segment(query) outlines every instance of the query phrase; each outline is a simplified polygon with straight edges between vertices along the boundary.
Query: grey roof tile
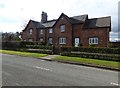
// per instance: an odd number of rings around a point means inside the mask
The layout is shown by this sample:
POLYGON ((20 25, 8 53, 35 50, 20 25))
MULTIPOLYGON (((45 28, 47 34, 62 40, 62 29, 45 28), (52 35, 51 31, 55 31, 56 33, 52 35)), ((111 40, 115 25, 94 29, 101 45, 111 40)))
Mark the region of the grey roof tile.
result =
POLYGON ((55 25, 56 20, 46 21, 48 22, 43 23, 32 20, 31 20, 37 29, 38 28, 42 28, 53 27, 54 23, 55 25))
POLYGON ((53 27, 54 23, 55 25, 56 20, 51 20, 53 21, 47 21, 46 23, 42 23, 43 26, 47 28, 49 27, 53 27))
POLYGON ((83 15, 75 16, 71 17, 71 18, 82 21, 84 22, 88 16, 87 14, 83 15))
POLYGON ((92 28, 105 27, 110 27, 111 25, 111 17, 103 17, 101 18, 95 18, 86 20, 86 21, 83 26, 83 28, 92 28))
POLYGON ((85 21, 88 17, 88 15, 80 15, 78 16, 70 17, 70 20, 72 24, 82 23, 85 22, 85 21))

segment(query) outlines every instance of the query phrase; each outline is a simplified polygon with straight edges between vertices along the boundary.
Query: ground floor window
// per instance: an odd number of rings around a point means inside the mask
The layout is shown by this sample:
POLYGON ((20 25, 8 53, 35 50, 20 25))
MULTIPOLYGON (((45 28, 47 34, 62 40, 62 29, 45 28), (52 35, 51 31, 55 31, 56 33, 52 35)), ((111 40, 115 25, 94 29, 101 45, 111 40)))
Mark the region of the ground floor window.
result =
POLYGON ((48 38, 48 42, 49 44, 53 44, 53 38, 48 38))
POLYGON ((26 39, 23 39, 23 41, 26 41, 26 39))
POLYGON ((28 41, 31 42, 34 40, 31 38, 29 38, 28 41))
POLYGON ((89 38, 89 44, 98 44, 98 37, 92 37, 94 38, 89 38))
POLYGON ((66 44, 66 38, 64 37, 60 37, 59 40, 59 44, 66 44))
POLYGON ((43 42, 43 38, 38 39, 41 41, 39 42, 43 42))

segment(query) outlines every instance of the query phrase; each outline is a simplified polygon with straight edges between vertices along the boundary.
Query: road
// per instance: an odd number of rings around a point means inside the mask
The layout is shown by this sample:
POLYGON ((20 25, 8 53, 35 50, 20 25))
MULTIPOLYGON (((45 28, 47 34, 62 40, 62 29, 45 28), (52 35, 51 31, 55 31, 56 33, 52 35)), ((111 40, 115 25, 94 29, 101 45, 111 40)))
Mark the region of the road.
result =
POLYGON ((83 66, 73 65, 61 63, 49 61, 42 60, 29 57, 24 57, 13 55, 2 54, 2 85, 5 86, 118 86, 118 72, 116 71, 105 70, 96 68, 89 67, 83 66))

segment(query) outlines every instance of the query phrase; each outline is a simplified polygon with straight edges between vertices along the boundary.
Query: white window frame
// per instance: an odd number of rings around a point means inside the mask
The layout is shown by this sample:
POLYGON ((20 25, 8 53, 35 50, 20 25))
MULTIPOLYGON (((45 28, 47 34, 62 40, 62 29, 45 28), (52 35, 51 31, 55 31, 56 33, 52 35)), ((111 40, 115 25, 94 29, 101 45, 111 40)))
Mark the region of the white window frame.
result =
POLYGON ((43 38, 40 38, 39 41, 42 42, 43 42, 43 38))
POLYGON ((66 37, 60 37, 59 40, 59 44, 66 44, 66 37))
POLYGON ((49 28, 49 33, 53 33, 53 28, 49 28))
POLYGON ((41 29, 40 32, 40 34, 43 34, 43 29, 41 29))
POLYGON ((65 32, 65 25, 60 25, 60 30, 61 32, 65 32))
POLYGON ((92 37, 94 38, 89 38, 89 44, 98 44, 98 37, 92 37))
POLYGON ((26 39, 23 39, 23 41, 26 41, 26 39))
POLYGON ((53 38, 49 37, 48 40, 48 42, 49 44, 53 44, 53 38))
POLYGON ((29 38, 28 41, 31 42, 34 40, 31 38, 29 38))
POLYGON ((29 29, 29 34, 32 35, 32 28, 29 29))

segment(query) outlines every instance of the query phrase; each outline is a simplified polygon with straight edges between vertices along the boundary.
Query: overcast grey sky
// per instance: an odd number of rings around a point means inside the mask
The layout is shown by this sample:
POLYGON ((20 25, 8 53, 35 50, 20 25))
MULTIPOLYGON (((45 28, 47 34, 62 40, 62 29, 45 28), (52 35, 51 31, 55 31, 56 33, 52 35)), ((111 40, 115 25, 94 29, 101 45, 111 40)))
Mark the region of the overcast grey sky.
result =
POLYGON ((111 26, 112 24, 112 30, 110 34, 110 40, 118 40, 118 3, 120 0, 0 0, 0 32, 14 32, 18 31, 20 32, 23 30, 21 26, 23 25, 31 19, 33 20, 40 21, 41 19, 41 15, 42 11, 43 11, 47 12, 49 20, 56 19, 59 17, 62 12, 69 16, 74 16, 79 15, 88 14, 89 18, 95 18, 107 16, 111 16, 111 22, 112 20, 111 26))

